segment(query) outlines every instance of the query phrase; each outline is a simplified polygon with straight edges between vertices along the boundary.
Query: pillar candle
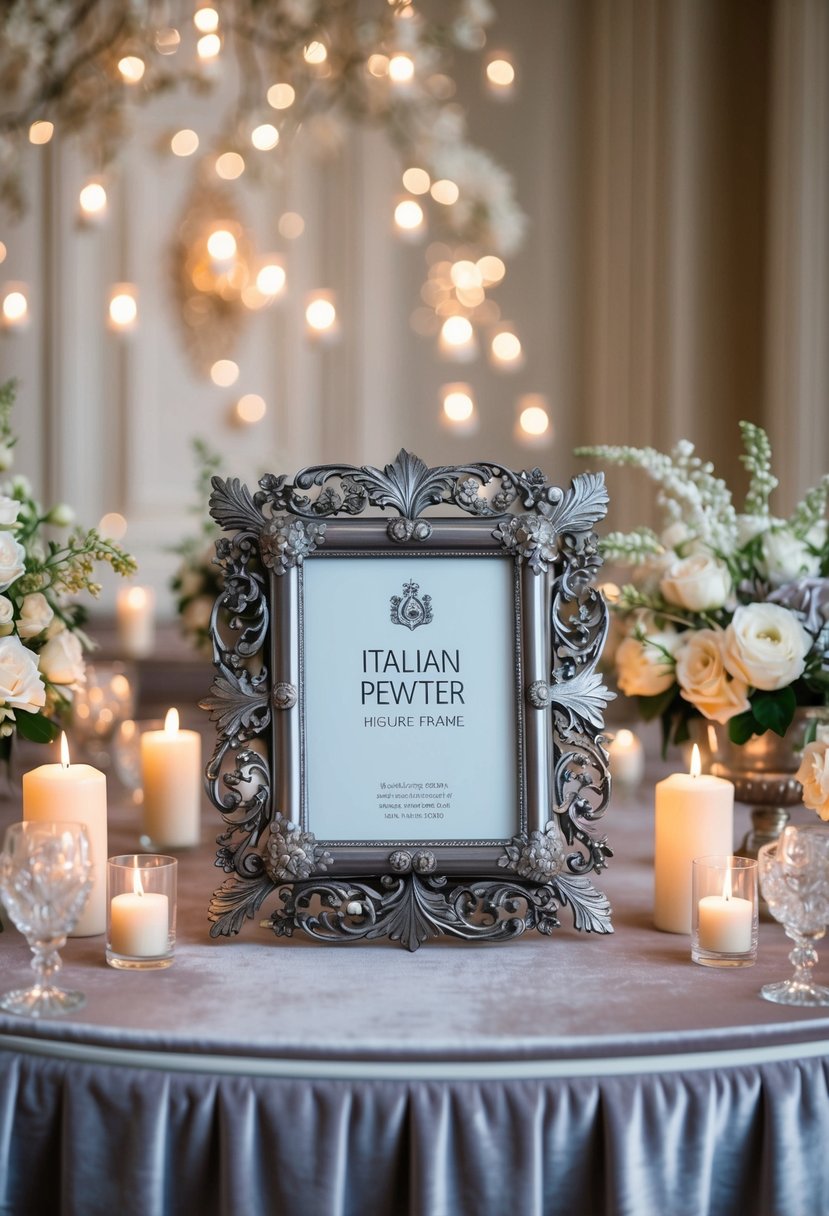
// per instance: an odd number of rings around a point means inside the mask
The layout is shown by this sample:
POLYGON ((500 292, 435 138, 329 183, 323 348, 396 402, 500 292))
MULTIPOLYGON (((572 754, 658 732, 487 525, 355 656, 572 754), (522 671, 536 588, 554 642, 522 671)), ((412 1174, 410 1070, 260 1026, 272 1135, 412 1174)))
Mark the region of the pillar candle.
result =
POLYGON ((700 773, 699 751, 695 744, 690 774, 675 773, 656 784, 655 805, 655 885, 654 922, 656 927, 669 932, 691 934, 692 861, 696 857, 715 854, 730 855, 733 851, 733 817, 734 785, 729 781, 700 773))
POLYGON ((620 729, 607 746, 610 759, 610 772, 613 781, 626 788, 633 788, 640 783, 644 774, 644 750, 641 742, 633 732, 627 729, 620 729))
POLYGON ((89 834, 93 885, 87 902, 70 936, 79 937, 105 933, 106 927, 107 803, 105 774, 87 764, 70 764, 66 736, 61 735, 61 763, 45 764, 24 774, 22 782, 23 819, 27 821, 65 821, 85 824, 89 834))
POLYGON ((141 736, 141 766, 144 797, 143 806, 144 834, 154 846, 166 848, 184 848, 198 845, 200 841, 200 812, 202 781, 201 760, 201 739, 196 731, 179 729, 179 711, 172 709, 168 712, 163 730, 144 732, 141 736))
POLYGON ((155 625, 154 616, 155 598, 151 588, 134 585, 120 589, 116 602, 117 633, 120 646, 124 654, 132 658, 143 658, 152 652, 155 640, 155 625))

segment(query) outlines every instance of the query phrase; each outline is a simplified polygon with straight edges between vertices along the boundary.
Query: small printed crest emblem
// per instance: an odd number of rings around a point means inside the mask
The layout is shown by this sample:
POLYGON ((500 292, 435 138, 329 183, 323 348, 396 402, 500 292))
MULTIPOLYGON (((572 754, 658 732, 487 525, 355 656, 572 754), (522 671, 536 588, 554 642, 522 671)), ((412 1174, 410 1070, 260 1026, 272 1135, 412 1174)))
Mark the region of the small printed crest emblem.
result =
POLYGON ((413 630, 422 625, 429 624, 433 618, 430 595, 418 596, 419 586, 416 582, 408 582, 403 585, 402 596, 392 596, 390 600, 392 622, 413 630))

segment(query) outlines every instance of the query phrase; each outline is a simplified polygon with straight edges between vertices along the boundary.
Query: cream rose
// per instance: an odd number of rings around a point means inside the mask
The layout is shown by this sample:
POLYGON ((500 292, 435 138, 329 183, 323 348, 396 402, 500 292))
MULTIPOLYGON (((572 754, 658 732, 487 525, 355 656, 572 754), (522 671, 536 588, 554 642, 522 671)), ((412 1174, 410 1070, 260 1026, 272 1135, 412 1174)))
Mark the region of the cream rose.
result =
POLYGON ((15 636, 0 637, 0 703, 36 714, 45 705, 46 693, 38 668, 36 656, 15 636))
POLYGON ((685 634, 676 655, 676 675, 682 697, 707 718, 722 724, 750 708, 745 681, 730 676, 723 663, 724 634, 722 630, 704 629, 685 634))
POLYGON ((5 495, 0 495, 0 528, 8 528, 12 527, 16 524, 22 503, 5 495))
POLYGON ((23 547, 9 531, 0 531, 0 591, 4 591, 24 572, 26 554, 23 547))
POLYGON ((14 632, 14 625, 13 621, 14 613, 14 606, 11 600, 7 596, 0 595, 0 636, 5 636, 14 632))
POLYGON ((796 780, 802 784, 804 805, 818 814, 822 820, 829 821, 829 727, 819 725, 815 741, 804 746, 800 767, 796 774, 796 780))
POLYGON ((21 638, 31 638, 35 637, 46 629, 53 619, 54 613, 45 596, 38 592, 26 596, 23 600, 17 626, 17 632, 21 638))
POLYGON ((76 635, 67 629, 63 629, 47 641, 40 652, 40 664, 41 670, 46 679, 55 684, 66 685, 73 684, 82 678, 85 668, 82 645, 76 635))
POLYGON ((758 602, 738 607, 725 631, 724 650, 724 663, 731 675, 746 682, 751 687, 770 691, 786 687, 802 674, 812 640, 795 615, 781 605, 765 602, 758 602))
POLYGON ((679 635, 673 632, 664 631, 644 636, 642 640, 634 636, 629 636, 622 641, 616 652, 616 667, 618 684, 621 691, 627 696, 650 696, 659 694, 669 688, 675 679, 673 656, 679 641, 679 635))
POLYGON ((727 566, 713 555, 705 553, 695 553, 673 563, 663 575, 660 581, 660 590, 667 601, 690 611, 699 612, 723 607, 732 590, 732 581, 727 566))
POLYGON ((820 573, 820 558, 809 550, 805 542, 797 538, 789 529, 783 528, 766 532, 761 541, 761 557, 758 563, 759 572, 776 588, 803 576, 814 576, 820 573))

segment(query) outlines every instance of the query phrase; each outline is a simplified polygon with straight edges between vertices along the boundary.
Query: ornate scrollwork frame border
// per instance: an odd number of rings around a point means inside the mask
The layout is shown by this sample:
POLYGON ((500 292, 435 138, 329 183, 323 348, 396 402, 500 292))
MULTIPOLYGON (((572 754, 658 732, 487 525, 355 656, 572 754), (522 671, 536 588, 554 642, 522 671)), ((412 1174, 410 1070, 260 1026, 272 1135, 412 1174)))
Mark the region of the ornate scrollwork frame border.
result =
MULTIPOLYGON (((236 934, 271 895, 277 905, 263 924, 285 937, 297 930, 330 942, 392 938, 413 950, 430 937, 446 934, 469 940, 506 940, 532 928, 546 934, 559 925, 559 908, 569 906, 576 929, 612 933, 609 902, 587 877, 602 870, 613 851, 595 829, 609 802, 610 778, 602 728, 608 693, 596 668, 607 631, 607 610, 594 578, 600 565, 594 526, 606 513, 607 497, 602 474, 579 474, 566 491, 550 484, 540 469, 516 473, 491 462, 433 468, 404 450, 384 469, 329 464, 305 468, 294 477, 265 475, 254 494, 237 479, 213 478, 210 514, 227 533, 216 545, 224 585, 210 621, 216 679, 202 706, 209 711, 218 737, 206 771, 208 793, 224 819, 215 863, 227 876, 210 903, 211 936, 236 934), (302 690, 297 653, 299 578, 303 562, 327 545, 349 552, 475 555, 491 552, 514 562, 521 611, 520 708, 525 805, 512 838, 499 842, 460 842, 336 847, 315 837, 304 820, 300 736, 302 690), (444 507, 440 518, 424 516, 432 507, 444 507)), ((429 613, 429 603, 414 600, 408 612, 429 613)))

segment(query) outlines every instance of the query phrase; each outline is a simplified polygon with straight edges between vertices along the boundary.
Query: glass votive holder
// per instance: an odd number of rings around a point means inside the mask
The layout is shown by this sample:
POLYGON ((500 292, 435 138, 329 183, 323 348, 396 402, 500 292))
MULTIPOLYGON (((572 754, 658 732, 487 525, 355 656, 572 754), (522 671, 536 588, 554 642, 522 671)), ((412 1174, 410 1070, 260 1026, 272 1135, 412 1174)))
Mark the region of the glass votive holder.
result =
POLYGON ((153 969, 169 967, 173 960, 176 933, 177 859, 165 855, 129 854, 111 857, 107 863, 107 919, 106 960, 114 968, 137 970, 153 969))
POLYGON ((694 859, 692 863, 692 961, 711 967, 739 967, 750 966, 756 963, 758 935, 758 869, 756 859, 738 856, 714 855, 694 859))

